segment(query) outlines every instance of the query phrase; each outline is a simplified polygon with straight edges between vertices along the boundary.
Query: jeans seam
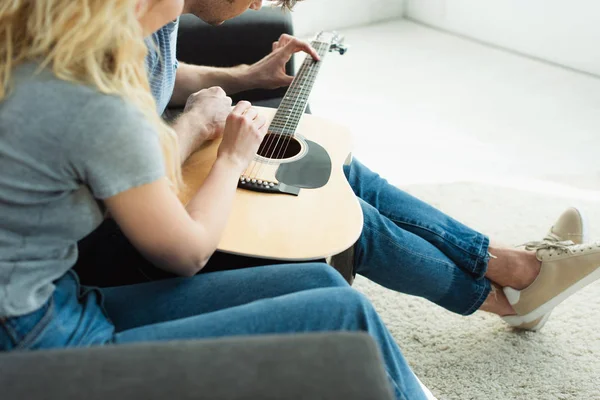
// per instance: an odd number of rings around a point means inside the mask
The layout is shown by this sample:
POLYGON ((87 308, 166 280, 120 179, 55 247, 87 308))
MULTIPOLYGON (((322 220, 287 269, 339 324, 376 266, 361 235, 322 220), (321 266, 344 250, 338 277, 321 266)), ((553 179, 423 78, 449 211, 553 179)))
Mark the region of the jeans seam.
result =
POLYGON ((385 370, 387 377, 388 375, 388 380, 392 383, 394 390, 394 392, 400 395, 401 396, 401 400, 406 400, 406 398, 400 389, 400 388, 398 385, 391 376, 386 367, 385 370))
MULTIPOLYGON (((96 301, 99 308, 102 314, 109 324, 111 324, 114 328, 114 323, 110 317, 104 305, 104 301, 105 299, 104 294, 101 288, 93 286, 82 286, 79 278, 76 272, 70 270, 69 272, 75 281, 78 289, 77 298, 78 302, 79 302, 88 296, 92 291, 97 295, 96 301)), ((79 340, 77 344, 79 344, 87 335, 81 335, 79 340)), ((88 327, 89 330, 92 327, 88 327)))
POLYGON ((7 322, 9 322, 7 318, 2 318, 0 321, 0 326, 4 328, 4 329, 7 333, 9 337, 12 342, 13 346, 16 346, 18 342, 18 336, 16 332, 12 326, 7 322))
POLYGON ((384 233, 378 230, 371 225, 367 221, 364 225, 364 227, 372 231, 376 231, 382 236, 390 243, 394 246, 412 255, 421 257, 426 260, 432 261, 451 267, 456 267, 452 263, 425 255, 411 250, 398 244, 395 240, 384 233))
POLYGON ((54 304, 54 298, 50 297, 49 303, 46 311, 43 316, 40 320, 24 337, 22 341, 16 345, 15 350, 18 350, 28 348, 41 334, 51 321, 53 316, 54 304))
MULTIPOLYGON (((486 260, 487 256, 487 254, 484 255, 483 252, 484 243, 486 242, 486 237, 482 235, 481 238, 481 242, 479 247, 478 254, 476 260, 474 260, 474 264, 471 272, 475 274, 478 269, 478 265, 480 261, 486 260)), ((483 273, 477 274, 483 276, 485 273, 485 271, 479 271, 483 273)))
MULTIPOLYGON (((463 315, 469 315, 476 311, 476 310, 480 308, 480 307, 483 302, 481 301, 482 297, 487 293, 489 286, 487 283, 485 285, 481 287, 481 291, 478 297, 474 303, 472 305, 463 315)), ((488 281, 483 281, 486 282, 488 281)))

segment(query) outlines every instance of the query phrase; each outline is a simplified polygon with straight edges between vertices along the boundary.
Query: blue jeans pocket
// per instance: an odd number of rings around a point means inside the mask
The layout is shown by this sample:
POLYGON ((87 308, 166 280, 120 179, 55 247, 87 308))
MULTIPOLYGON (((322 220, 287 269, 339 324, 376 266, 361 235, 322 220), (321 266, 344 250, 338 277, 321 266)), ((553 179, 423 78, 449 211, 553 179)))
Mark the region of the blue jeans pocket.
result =
POLYGON ((48 326, 53 317, 54 311, 54 298, 50 296, 50 299, 39 309, 29 314, 23 316, 0 319, 0 350, 4 351, 28 349, 31 344, 35 342, 48 326))

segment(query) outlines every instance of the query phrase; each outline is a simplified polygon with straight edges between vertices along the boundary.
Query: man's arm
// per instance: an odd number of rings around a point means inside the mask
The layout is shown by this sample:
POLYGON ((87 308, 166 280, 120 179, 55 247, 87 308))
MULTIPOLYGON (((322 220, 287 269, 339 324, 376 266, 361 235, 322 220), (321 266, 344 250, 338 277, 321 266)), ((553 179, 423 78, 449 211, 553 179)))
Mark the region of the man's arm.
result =
POLYGON ((257 88, 266 89, 273 89, 290 85, 294 78, 286 74, 285 65, 295 53, 304 51, 317 60, 319 59, 317 52, 306 42, 284 33, 277 42, 273 43, 273 52, 254 64, 250 65, 241 65, 229 68, 222 68, 193 65, 180 63, 177 71, 174 91, 169 106, 183 106, 190 95, 200 90, 216 86, 223 88, 228 95, 257 88))
POLYGON ((201 66, 186 64, 180 62, 177 71, 174 91, 169 105, 176 107, 185 105, 189 96, 203 89, 217 86, 222 88, 229 95, 256 88, 257 83, 255 79, 251 74, 251 67, 247 65, 241 65, 229 68, 225 68, 201 66))

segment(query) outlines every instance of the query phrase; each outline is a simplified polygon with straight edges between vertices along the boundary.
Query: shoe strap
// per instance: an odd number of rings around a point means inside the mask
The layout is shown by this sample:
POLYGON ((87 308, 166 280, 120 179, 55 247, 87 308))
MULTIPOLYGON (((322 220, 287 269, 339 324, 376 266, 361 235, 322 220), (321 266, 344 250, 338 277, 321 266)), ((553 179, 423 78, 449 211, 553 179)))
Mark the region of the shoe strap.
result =
POLYGON ((565 241, 560 237, 552 232, 549 232, 546 237, 543 238, 542 241, 557 242, 565 241))
POLYGON ((582 252, 587 249, 591 250, 595 249, 600 248, 600 241, 593 242, 575 245, 571 240, 565 241, 561 241, 557 242, 553 241, 541 240, 543 241, 534 241, 526 243, 518 247, 525 247, 525 249, 529 251, 548 250, 556 250, 560 254, 566 252, 571 254, 575 254, 577 252, 582 252))
POLYGON ((546 238, 541 241, 531 241, 523 244, 517 247, 524 247, 527 251, 550 250, 557 250, 569 252, 573 252, 573 246, 575 246, 575 243, 569 240, 565 241, 547 240, 546 238))

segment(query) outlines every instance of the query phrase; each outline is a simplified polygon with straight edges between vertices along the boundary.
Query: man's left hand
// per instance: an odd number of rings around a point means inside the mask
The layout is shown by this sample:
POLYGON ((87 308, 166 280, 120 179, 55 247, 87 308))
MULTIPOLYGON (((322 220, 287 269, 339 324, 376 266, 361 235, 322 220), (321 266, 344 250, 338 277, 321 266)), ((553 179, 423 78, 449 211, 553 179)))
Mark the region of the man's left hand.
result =
POLYGON ((248 71, 249 79, 251 79, 254 87, 266 89, 273 89, 290 85, 295 77, 286 74, 285 66, 295 53, 304 52, 311 56, 316 60, 320 59, 318 54, 314 48, 307 42, 286 34, 283 34, 278 41, 273 43, 273 51, 266 57, 254 64, 248 67, 248 71))

